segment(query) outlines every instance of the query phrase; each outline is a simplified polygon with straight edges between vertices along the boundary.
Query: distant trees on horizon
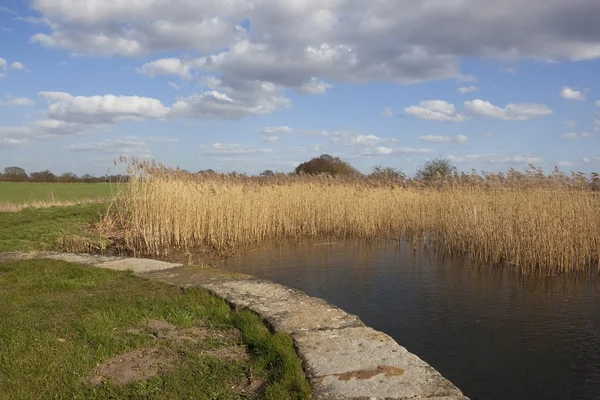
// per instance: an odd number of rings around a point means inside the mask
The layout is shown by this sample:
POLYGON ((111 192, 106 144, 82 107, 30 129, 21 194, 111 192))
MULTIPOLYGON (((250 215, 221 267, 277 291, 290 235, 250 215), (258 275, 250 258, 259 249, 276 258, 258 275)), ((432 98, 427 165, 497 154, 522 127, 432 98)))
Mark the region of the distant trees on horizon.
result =
POLYGON ((112 175, 105 175, 100 177, 96 177, 87 173, 80 176, 70 172, 63 173, 62 175, 56 175, 47 169, 42 171, 27 173, 25 169, 17 166, 4 167, 6 168, 0 173, 0 182, 22 182, 45 183, 50 183, 54 182, 59 183, 102 183, 126 181, 129 176, 120 174, 112 175))

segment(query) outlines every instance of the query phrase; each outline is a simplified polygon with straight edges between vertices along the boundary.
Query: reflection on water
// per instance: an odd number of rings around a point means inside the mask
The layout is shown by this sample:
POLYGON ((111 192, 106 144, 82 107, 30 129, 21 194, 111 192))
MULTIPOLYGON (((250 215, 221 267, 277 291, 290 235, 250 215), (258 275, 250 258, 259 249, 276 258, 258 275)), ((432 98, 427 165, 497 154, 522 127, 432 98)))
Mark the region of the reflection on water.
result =
POLYGON ((577 399, 600 400, 600 299, 599 278, 596 272, 565 277, 526 277, 505 268, 474 267, 465 261, 449 260, 432 251, 413 247, 410 243, 384 242, 375 244, 345 243, 316 244, 306 242, 263 247, 224 261, 220 266, 234 271, 243 272, 300 289, 312 296, 320 297, 360 317, 366 324, 389 334, 402 345, 429 363, 459 387, 472 399, 577 399))

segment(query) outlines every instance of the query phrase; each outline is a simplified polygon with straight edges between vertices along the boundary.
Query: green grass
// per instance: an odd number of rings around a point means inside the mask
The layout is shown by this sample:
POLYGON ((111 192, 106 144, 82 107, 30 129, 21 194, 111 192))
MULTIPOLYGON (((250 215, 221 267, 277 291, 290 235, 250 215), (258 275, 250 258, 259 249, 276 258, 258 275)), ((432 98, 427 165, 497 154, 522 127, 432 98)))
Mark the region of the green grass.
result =
POLYGON ((130 273, 97 269, 60 261, 40 260, 0 262, 0 399, 185 399, 228 399, 257 397, 268 399, 306 399, 310 397, 309 389, 291 339, 288 335, 270 333, 257 316, 247 311, 235 312, 222 300, 212 296, 200 289, 182 289, 139 278, 130 273), (83 381, 95 366, 113 356, 143 347, 155 346, 157 340, 144 335, 128 333, 131 328, 140 327, 147 319, 162 319, 181 327, 192 327, 202 321, 204 325, 217 330, 241 329, 241 341, 251 353, 251 360, 226 360, 205 355, 203 345, 212 348, 227 345, 214 339, 207 344, 166 342, 165 346, 180 357, 175 369, 161 376, 121 386, 109 383, 93 387, 83 381), (254 396, 241 395, 232 389, 237 383, 246 381, 248 376, 265 380, 263 390, 254 396))
POLYGON ((117 184, 99 183, 19 183, 0 182, 0 203, 20 204, 38 201, 48 201, 52 200, 59 201, 75 201, 88 199, 107 198, 110 196, 111 192, 117 189, 117 184))
POLYGON ((34 209, 27 208, 17 212, 0 213, 0 252, 16 250, 24 251, 41 250, 61 250, 65 247, 61 245, 63 238, 76 237, 84 237, 95 243, 101 243, 102 239, 90 233, 88 228, 91 223, 99 220, 99 215, 105 211, 107 205, 101 204, 87 204, 68 207, 55 207, 34 209))

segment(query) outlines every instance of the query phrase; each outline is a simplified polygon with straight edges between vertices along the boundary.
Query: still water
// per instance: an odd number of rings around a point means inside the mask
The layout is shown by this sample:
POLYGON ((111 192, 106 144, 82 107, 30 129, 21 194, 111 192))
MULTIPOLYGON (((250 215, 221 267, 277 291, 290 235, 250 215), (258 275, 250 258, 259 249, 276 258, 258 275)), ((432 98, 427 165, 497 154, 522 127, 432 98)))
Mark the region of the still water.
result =
POLYGON ((533 400, 538 399, 573 399, 600 400, 600 293, 599 278, 596 271, 585 274, 553 277, 527 276, 508 268, 474 266, 467 261, 445 258, 433 251, 413 246, 408 242, 390 242, 371 244, 347 242, 324 243, 304 242, 265 246, 223 261, 220 266, 233 271, 242 272, 300 289, 310 295, 322 298, 361 318, 365 323, 392 336, 396 341, 429 363, 455 384, 471 399, 533 400))

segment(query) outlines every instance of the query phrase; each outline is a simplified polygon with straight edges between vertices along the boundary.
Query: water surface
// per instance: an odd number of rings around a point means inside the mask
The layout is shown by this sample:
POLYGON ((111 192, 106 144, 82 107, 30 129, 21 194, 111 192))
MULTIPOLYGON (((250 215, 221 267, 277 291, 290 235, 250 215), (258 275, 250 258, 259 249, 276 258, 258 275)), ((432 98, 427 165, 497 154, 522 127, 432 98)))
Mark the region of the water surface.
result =
POLYGON ((433 251, 413 246, 408 242, 388 242, 373 244, 346 242, 328 243, 302 242, 266 246, 226 260, 219 266, 233 271, 246 273, 300 289, 310 295, 322 298, 358 316, 367 324, 392 336, 397 342, 429 363, 459 387, 471 399, 533 400, 538 399, 600 399, 600 294, 598 273, 593 273, 554 277, 526 276, 508 268, 475 266, 464 260, 448 259, 433 251))

